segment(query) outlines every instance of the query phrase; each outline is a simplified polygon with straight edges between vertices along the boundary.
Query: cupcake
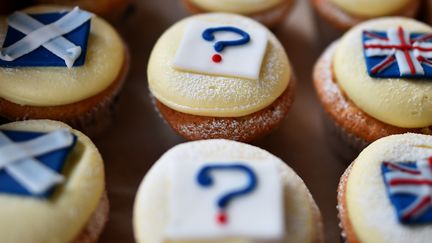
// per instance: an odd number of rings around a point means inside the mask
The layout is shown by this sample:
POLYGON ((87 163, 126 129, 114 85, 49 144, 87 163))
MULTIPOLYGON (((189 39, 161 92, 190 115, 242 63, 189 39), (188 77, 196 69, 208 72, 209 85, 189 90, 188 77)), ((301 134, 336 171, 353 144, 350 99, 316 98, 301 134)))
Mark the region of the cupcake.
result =
POLYGON ((382 0, 378 1, 374 0, 310 0, 313 6, 317 16, 316 17, 318 26, 321 33, 320 37, 324 39, 326 43, 330 42, 339 37, 342 33, 361 22, 367 20, 380 17, 389 16, 404 16, 413 18, 417 16, 420 8, 421 0, 382 0))
POLYGON ((265 151, 253 146, 229 140, 204 140, 185 143, 174 147, 164 154, 153 166, 145 177, 139 188, 134 205, 133 221, 135 238, 138 243, 151 242, 198 242, 202 243, 233 242, 323 242, 323 232, 320 212, 306 186, 299 176, 280 159, 265 151))
POLYGON ((267 133, 282 122, 288 111, 293 101, 295 84, 293 72, 283 47, 272 33, 260 24, 248 18, 232 14, 218 13, 211 13, 192 16, 181 21, 170 28, 163 34, 157 42, 151 54, 148 64, 148 76, 149 88, 154 99, 154 103, 161 115, 176 132, 187 139, 192 140, 215 138, 223 138, 244 141, 250 141, 267 133))
POLYGON ((1 39, 4 39, 3 48, 0 54, 0 116, 11 121, 29 119, 50 119, 62 121, 86 133, 94 134, 101 130, 107 124, 111 117, 114 102, 123 84, 128 68, 128 53, 123 41, 115 30, 101 18, 78 8, 68 9, 50 6, 37 6, 13 14, 0 20, 3 26, 0 30, 1 39), (47 31, 45 25, 57 27, 59 31, 47 31))
POLYGON ((348 32, 339 40, 330 45, 318 60, 314 69, 313 79, 318 96, 329 118, 329 124, 333 133, 337 135, 343 143, 338 146, 345 151, 351 150, 357 153, 366 145, 378 139, 389 135, 408 132, 431 134, 432 116, 432 71, 429 59, 432 55, 432 50, 428 47, 432 42, 431 36, 432 28, 424 24, 411 19, 398 17, 376 19, 365 22, 355 27, 348 32), (351 148, 345 150, 347 144, 351 148))
POLYGON ((37 0, 35 1, 41 4, 56 4, 65 5, 78 6, 84 9, 109 19, 113 19, 117 18, 123 14, 127 8, 127 7, 131 5, 134 0, 37 0))
POLYGON ((182 0, 187 9, 193 14, 211 12, 225 12, 244 15, 254 19, 270 27, 274 26, 282 22, 294 4, 296 0, 234 0, 236 1, 228 0, 221 0, 217 1, 207 0, 182 0))
POLYGON ((17 243, 37 243, 56 242, 61 243, 96 242, 107 220, 109 207, 105 189, 103 161, 97 149, 87 136, 63 123, 49 120, 29 120, 10 123, 0 126, 0 229, 0 242, 17 243))
POLYGON ((432 235, 432 213, 431 200, 432 136, 408 133, 401 135, 393 135, 378 140, 367 147, 354 161, 341 178, 338 193, 338 208, 343 232, 342 236, 349 242, 380 242, 384 243, 388 242, 395 243, 410 242, 415 243, 430 242, 432 235))

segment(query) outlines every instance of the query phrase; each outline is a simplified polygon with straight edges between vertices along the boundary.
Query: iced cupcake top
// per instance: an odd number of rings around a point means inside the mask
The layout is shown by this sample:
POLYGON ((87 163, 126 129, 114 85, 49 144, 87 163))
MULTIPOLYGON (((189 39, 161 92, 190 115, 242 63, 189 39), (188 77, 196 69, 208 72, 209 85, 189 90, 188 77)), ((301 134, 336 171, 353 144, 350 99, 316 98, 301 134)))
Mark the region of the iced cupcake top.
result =
POLYGON ((333 63, 335 79, 344 92, 353 103, 366 113, 379 120, 394 126, 408 128, 420 128, 432 125, 432 70, 428 59, 432 57, 432 28, 420 22, 407 18, 393 17, 367 21, 353 28, 342 37, 337 45, 333 63))
POLYGON ((372 0, 329 0, 329 1, 343 10, 353 15, 363 17, 377 17, 387 15, 395 14, 399 12, 404 10, 404 8, 414 1, 410 0, 378 0, 380 1, 372 0))
POLYGON ((212 0, 189 0, 194 4, 207 11, 211 11, 216 12, 216 11, 223 12, 229 12, 241 14, 252 14, 257 12, 264 11, 268 9, 276 6, 285 0, 220 0, 216 1, 212 0))

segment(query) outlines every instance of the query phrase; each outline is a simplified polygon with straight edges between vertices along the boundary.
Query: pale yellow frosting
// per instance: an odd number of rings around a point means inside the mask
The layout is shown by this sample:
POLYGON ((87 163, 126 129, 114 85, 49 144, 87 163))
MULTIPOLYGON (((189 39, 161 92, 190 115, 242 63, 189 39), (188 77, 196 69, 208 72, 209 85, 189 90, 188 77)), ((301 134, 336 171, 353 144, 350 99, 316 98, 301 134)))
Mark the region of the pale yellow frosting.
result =
POLYGON ((395 14, 400 11, 404 9, 409 4, 413 2, 413 0, 327 0, 329 1, 343 10, 349 13, 357 16, 370 17, 376 17, 395 14))
POLYGON ((61 128, 70 129, 78 138, 77 143, 65 164, 65 168, 63 174, 66 180, 62 185, 57 188, 52 198, 48 200, 43 200, 5 194, 0 194, 0 242, 15 243, 69 243, 80 234, 87 222, 98 205, 105 187, 104 180, 104 169, 102 159, 97 149, 87 136, 81 133, 60 122, 45 120, 31 120, 27 121, 11 123, 0 126, 4 129, 25 131, 50 131, 61 128))
POLYGON ((355 161, 348 178, 346 193, 346 201, 348 216, 359 242, 370 243, 368 242, 393 243, 418 242, 430 242, 432 235, 432 224, 417 225, 414 227, 405 226, 399 223, 396 213, 388 198, 381 172, 381 165, 383 161, 404 162, 413 161, 426 158, 432 156, 432 136, 416 134, 405 134, 401 135, 394 135, 380 139, 370 145, 364 150, 361 153, 355 161))
MULTIPOLYGON (((286 236, 283 242, 297 243, 320 242, 319 237, 322 236, 322 227, 316 206, 306 186, 299 176, 281 160, 273 155, 257 147, 229 140, 221 140, 205 140, 185 143, 175 146, 163 155, 154 165, 145 177, 140 186, 135 200, 134 209, 133 222, 135 237, 136 241, 140 243, 158 242, 183 243, 192 243, 189 241, 179 241, 167 240, 164 236, 169 216, 169 190, 171 182, 169 176, 171 165, 174 161, 169 158, 180 158, 186 160, 189 158, 202 158, 207 161, 250 161, 254 162, 273 161, 278 165, 284 190, 284 207, 285 230, 286 236)), ((193 243, 251 243, 255 242, 244 238, 232 238, 234 239, 216 240, 203 240, 193 241, 193 243)))
MULTIPOLYGON (((107 88, 118 76, 124 62, 125 56, 125 49, 122 41, 119 35, 109 24, 99 17, 95 16, 91 19, 91 31, 89 36, 87 53, 85 62, 83 66, 75 67, 69 69, 66 67, 32 67, 10 68, 0 68, 0 97, 15 103, 24 105, 41 106, 52 106, 69 104, 77 102, 95 95, 107 88)), ((62 10, 58 7, 41 6, 27 9, 23 11, 31 13, 52 12, 62 10)), ((0 39, 3 40, 5 36, 7 27, 5 18, 0 20, 0 39)))
POLYGON ((432 80, 415 80, 403 78, 379 79, 370 77, 367 72, 362 43, 362 31, 367 30, 386 31, 388 28, 402 26, 403 28, 412 32, 432 32, 432 28, 424 24, 411 19, 405 18, 395 17, 393 18, 382 18, 365 22, 355 27, 345 34, 338 43, 334 58, 334 71, 336 79, 339 85, 351 100, 362 110, 371 116, 390 125, 407 128, 417 128, 426 127, 432 125, 432 80))
POLYGON ((268 36, 268 45, 261 69, 260 78, 256 80, 200 74, 177 70, 171 66, 189 19, 196 18, 211 22, 215 22, 227 25, 232 24, 242 27, 266 28, 260 24, 248 18, 232 14, 214 13, 210 14, 197 15, 184 19, 167 30, 157 42, 151 54, 148 66, 148 75, 149 87, 153 95, 165 105, 175 110, 185 113, 196 115, 219 117, 237 117, 247 115, 262 109, 269 105, 279 97, 286 88, 292 75, 291 67, 283 47, 273 34, 267 30, 268 36))
POLYGON ((258 12, 264 11, 271 8, 276 6, 287 0, 215 0, 188 0, 197 6, 207 11, 218 12, 228 12, 242 14, 252 14, 258 12))

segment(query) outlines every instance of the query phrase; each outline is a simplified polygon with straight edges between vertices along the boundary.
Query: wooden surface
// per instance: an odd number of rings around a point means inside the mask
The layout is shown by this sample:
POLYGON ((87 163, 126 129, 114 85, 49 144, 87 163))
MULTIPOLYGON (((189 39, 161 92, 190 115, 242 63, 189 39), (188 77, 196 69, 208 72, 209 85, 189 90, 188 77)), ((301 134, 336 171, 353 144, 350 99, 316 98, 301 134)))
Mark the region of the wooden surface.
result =
MULTIPOLYGON (((115 121, 108 131, 94 140, 105 160, 107 185, 111 208, 110 220, 99 242, 134 242, 132 224, 132 212, 135 194, 141 180, 152 164, 168 149, 184 140, 178 136, 159 118, 152 105, 147 87, 146 66, 150 52, 158 37, 172 24, 188 15, 179 0, 137 0, 136 4, 128 16, 118 22, 117 26, 129 46, 131 53, 131 67, 129 76, 123 91, 115 121)), ((273 30, 285 47, 296 74, 298 82, 295 102, 287 118, 281 127, 268 136, 252 144, 265 149, 279 157, 295 170, 303 179, 313 195, 322 213, 325 226, 326 242, 339 242, 339 233, 336 206, 336 190, 339 178, 346 166, 343 162, 337 160, 332 154, 328 145, 329 139, 325 137, 322 121, 321 109, 313 88, 311 77, 312 68, 321 51, 319 47, 320 40, 315 27, 312 12, 307 0, 299 0, 284 23, 273 30)))

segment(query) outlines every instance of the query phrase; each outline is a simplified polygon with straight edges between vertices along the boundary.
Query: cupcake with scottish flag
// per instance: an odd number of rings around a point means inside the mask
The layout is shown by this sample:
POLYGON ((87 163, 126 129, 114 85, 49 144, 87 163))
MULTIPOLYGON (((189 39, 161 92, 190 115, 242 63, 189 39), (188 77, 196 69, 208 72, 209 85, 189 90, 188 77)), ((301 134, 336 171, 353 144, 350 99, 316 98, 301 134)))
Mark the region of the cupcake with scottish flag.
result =
POLYGON ((67 8, 56 6, 38 6, 16 12, 2 19, 3 27, 0 34, 4 40, 0 54, 0 116, 10 121, 29 119, 51 119, 63 121, 87 133, 94 134, 102 130, 111 118, 114 102, 119 93, 124 81, 128 68, 128 52, 120 36, 108 23, 91 13, 78 8, 67 8))
POLYGON ((49 120, 30 120, 5 124, 0 126, 0 215, 0 242, 17 243, 36 243, 57 242, 61 243, 96 242, 100 235, 108 218, 109 205, 106 193, 103 161, 97 149, 87 136, 63 123, 49 120))

